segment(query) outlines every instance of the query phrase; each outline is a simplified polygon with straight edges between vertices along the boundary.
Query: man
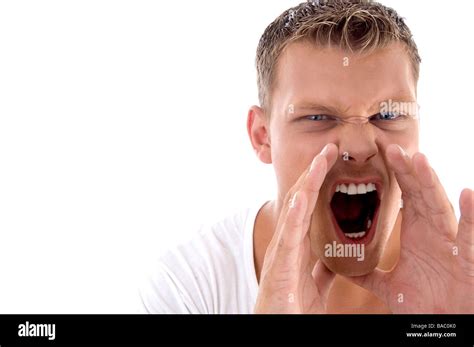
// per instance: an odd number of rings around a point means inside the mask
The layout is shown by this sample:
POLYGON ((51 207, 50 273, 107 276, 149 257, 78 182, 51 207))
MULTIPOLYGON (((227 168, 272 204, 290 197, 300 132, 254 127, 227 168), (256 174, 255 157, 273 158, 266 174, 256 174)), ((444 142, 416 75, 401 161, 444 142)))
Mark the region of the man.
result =
POLYGON ((380 4, 366 1, 335 0, 306 2, 286 11, 267 27, 259 43, 256 59, 260 106, 252 106, 248 114, 247 127, 252 145, 259 159, 274 166, 278 185, 278 195, 276 199, 224 220, 202 232, 193 240, 163 255, 149 285, 142 290, 142 299, 147 312, 169 313, 413 313, 474 312, 474 194, 469 188, 462 191, 460 199, 461 218, 458 223, 443 188, 424 155, 418 152, 418 116, 416 102, 420 58, 409 29, 395 11, 380 4))

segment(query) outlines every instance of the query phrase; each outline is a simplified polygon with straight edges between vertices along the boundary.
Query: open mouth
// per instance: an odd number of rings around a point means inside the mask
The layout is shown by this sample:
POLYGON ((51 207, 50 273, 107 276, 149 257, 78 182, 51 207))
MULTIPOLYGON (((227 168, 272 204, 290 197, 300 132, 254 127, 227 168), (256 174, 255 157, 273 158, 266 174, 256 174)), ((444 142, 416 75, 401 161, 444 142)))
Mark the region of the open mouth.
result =
POLYGON ((336 185, 334 194, 330 202, 333 218, 332 218, 337 233, 344 243, 369 243, 375 232, 375 225, 377 220, 380 203, 380 197, 376 188, 381 186, 373 182, 359 183, 347 183, 341 183, 336 185))

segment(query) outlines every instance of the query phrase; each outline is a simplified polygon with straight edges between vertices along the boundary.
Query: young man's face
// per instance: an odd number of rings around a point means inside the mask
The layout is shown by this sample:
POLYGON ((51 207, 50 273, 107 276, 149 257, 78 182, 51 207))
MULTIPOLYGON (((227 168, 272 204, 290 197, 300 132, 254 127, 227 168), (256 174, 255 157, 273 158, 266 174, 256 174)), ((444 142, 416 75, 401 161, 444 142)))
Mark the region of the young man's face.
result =
POLYGON ((321 189, 311 223, 310 236, 314 252, 334 272, 346 275, 360 275, 370 272, 377 266, 399 211, 401 194, 393 173, 388 168, 385 155, 386 147, 390 144, 398 144, 409 154, 418 151, 418 122, 413 120, 402 130, 388 130, 380 128, 372 123, 359 124, 345 123, 326 129, 316 122, 326 119, 316 115, 330 115, 346 119, 354 116, 367 118, 380 113, 381 102, 416 102, 416 86, 410 61, 401 44, 394 44, 366 56, 332 48, 318 48, 309 43, 297 42, 289 45, 278 61, 275 84, 271 97, 271 113, 269 123, 269 137, 271 145, 271 160, 275 168, 279 191, 279 200, 283 198, 312 160, 327 143, 335 143, 339 149, 339 158, 328 174, 321 189), (360 261, 355 257, 325 257, 326 244, 332 245, 334 240, 337 244, 358 243, 364 244, 364 260, 360 261), (361 183, 367 184, 360 187, 357 194, 336 193, 344 183, 350 193, 354 193, 354 187, 361 183), (373 189, 372 182, 377 190, 363 194, 364 188, 373 189))

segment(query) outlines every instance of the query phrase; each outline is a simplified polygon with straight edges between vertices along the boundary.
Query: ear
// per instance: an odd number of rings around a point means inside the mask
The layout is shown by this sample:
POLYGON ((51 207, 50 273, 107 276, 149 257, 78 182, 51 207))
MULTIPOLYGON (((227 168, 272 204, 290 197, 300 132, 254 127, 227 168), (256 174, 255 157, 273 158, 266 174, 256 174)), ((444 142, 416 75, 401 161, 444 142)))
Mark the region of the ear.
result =
POLYGON ((269 122, 267 117, 264 111, 261 107, 253 105, 249 110, 247 121, 247 129, 248 133, 252 146, 258 157, 263 163, 270 164, 272 163, 271 154, 271 145, 269 133, 269 122))

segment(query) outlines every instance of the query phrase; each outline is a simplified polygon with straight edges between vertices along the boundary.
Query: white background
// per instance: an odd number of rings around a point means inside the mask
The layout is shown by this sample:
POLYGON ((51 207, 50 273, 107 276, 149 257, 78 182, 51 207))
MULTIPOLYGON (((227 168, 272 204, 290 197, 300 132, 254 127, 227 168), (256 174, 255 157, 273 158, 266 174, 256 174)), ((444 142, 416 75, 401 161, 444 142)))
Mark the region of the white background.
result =
MULTIPOLYGON (((257 102, 254 56, 259 37, 274 18, 297 1, 117 1, 0 1, 0 313, 132 313, 137 311, 137 287, 145 266, 168 246, 193 235, 200 226, 274 195, 275 185, 272 167, 258 162, 247 138, 245 124, 248 107, 257 102)), ((400 12, 412 29, 423 59, 418 97, 422 108, 421 147, 438 173, 458 213, 458 198, 462 187, 473 186, 472 154, 473 140, 472 82, 474 78, 472 39, 473 1, 458 1, 451 7, 447 1, 398 1, 382 1, 400 12)))

